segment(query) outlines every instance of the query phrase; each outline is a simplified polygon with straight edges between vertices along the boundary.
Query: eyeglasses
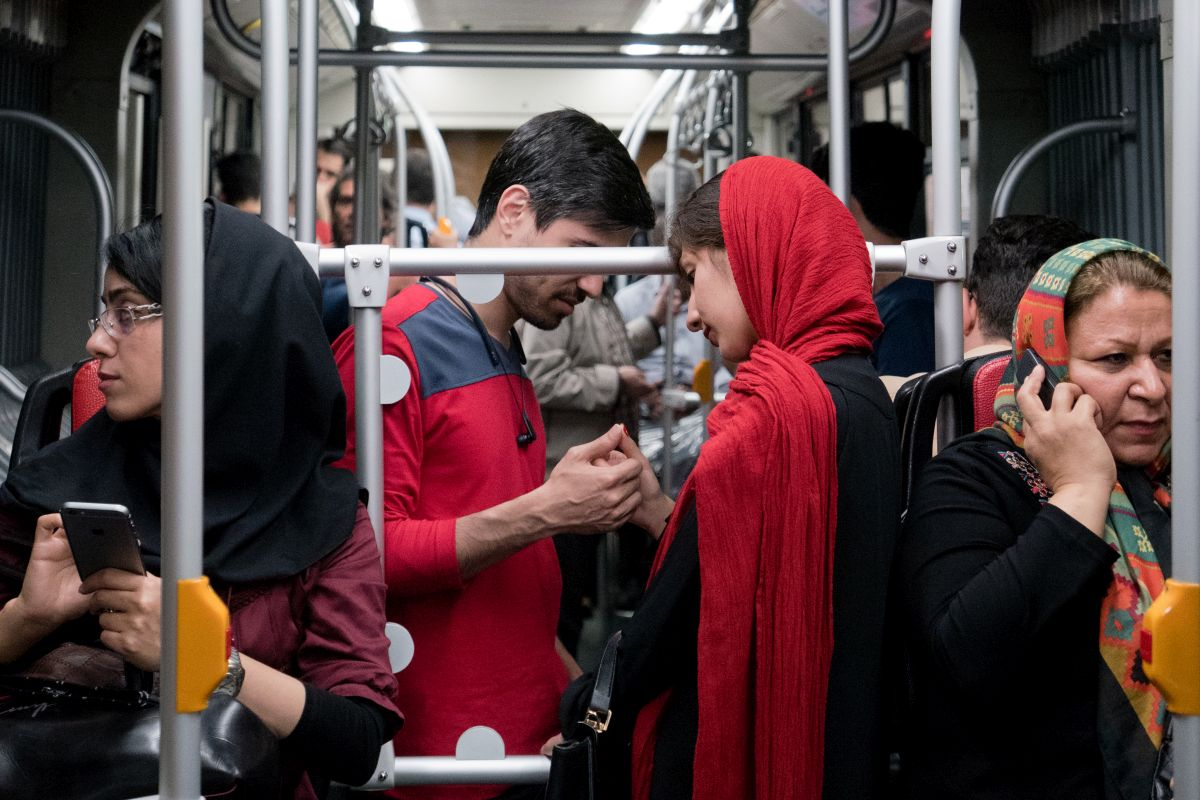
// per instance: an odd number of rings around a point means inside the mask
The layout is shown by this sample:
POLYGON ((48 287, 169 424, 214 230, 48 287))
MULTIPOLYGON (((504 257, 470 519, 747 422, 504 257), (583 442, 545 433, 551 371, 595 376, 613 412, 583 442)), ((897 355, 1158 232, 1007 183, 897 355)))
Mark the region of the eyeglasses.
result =
POLYGON ((97 317, 88 321, 89 331, 94 334, 98 326, 102 326, 106 333, 113 338, 121 338, 129 335, 133 332, 136 321, 157 317, 162 317, 163 313, 161 304, 155 303, 134 306, 109 308, 97 317))

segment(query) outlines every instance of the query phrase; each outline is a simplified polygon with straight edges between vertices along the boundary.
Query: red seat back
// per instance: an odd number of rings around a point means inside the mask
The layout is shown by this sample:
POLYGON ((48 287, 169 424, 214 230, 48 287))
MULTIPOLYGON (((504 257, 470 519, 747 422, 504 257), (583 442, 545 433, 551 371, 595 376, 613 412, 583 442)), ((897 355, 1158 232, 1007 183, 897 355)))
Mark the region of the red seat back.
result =
POLYGON ((104 406, 106 401, 105 396, 99 391, 98 361, 93 359, 83 363, 76 371, 73 379, 71 401, 71 427, 74 432, 104 406))
POLYGON ((995 396, 1003 375, 1011 360, 1011 355, 1006 355, 983 362, 975 372, 972 383, 974 429, 978 431, 992 426, 995 421, 994 406, 995 396))

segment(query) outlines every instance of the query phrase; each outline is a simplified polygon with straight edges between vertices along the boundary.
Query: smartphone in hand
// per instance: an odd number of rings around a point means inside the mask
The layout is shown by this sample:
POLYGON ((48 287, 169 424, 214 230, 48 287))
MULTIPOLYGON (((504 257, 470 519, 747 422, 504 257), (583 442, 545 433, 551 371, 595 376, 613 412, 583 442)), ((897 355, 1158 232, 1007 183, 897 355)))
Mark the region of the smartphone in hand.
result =
POLYGON ((140 554, 140 547, 129 511, 123 505, 79 502, 65 502, 60 509, 64 528, 81 580, 102 569, 112 567, 141 575, 145 573, 140 554))
POLYGON ((1045 409, 1050 409, 1055 388, 1060 382, 1044 359, 1031 348, 1024 350, 1016 365, 1016 387, 1018 391, 1035 367, 1039 365, 1044 368, 1044 376, 1038 394, 1045 409))

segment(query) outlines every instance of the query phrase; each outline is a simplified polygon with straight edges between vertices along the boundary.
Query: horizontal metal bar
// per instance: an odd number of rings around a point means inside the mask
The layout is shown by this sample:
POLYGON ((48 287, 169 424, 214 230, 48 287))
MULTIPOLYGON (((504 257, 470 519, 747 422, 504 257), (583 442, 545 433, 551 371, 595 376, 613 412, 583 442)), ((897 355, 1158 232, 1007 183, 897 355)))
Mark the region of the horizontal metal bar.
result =
POLYGON ((540 52, 532 53, 465 51, 429 51, 414 53, 391 51, 362 52, 322 50, 319 59, 320 65, 374 68, 385 66, 404 67, 420 66, 433 67, 600 69, 651 69, 778 71, 824 71, 829 63, 827 55, 789 55, 785 54, 715 55, 668 54, 640 55, 613 53, 540 52))
POLYGON ((501 759, 476 760, 460 759, 449 756, 399 757, 394 760, 394 786, 440 785, 453 784, 545 784, 549 776, 550 760, 543 755, 530 756, 512 756, 501 759))
MULTIPOLYGON (((598 274, 669 274, 675 269, 666 248, 623 247, 499 248, 391 248, 389 252, 389 272, 393 275, 495 274, 500 273, 583 275, 598 274)), ((342 248, 322 248, 318 255, 319 273, 323 276, 343 277, 345 273, 344 252, 342 248)))
POLYGON ((873 245, 868 243, 868 250, 871 256, 875 273, 896 273, 903 274, 906 267, 906 255, 903 244, 891 245, 873 245))
POLYGON ((395 31, 378 29, 372 39, 374 43, 391 42, 414 42, 435 45, 443 45, 590 46, 620 46, 634 44, 666 46, 697 46, 726 47, 728 37, 720 33, 691 33, 647 34, 632 32, 580 32, 574 31, 552 32, 480 31, 395 31))
MULTIPOLYGON (((757 71, 824 71, 828 66, 827 54, 696 55, 668 54, 640 56, 599 53, 591 54, 549 53, 528 54, 507 52, 473 53, 442 53, 360 52, 323 49, 318 52, 318 63, 323 66, 430 66, 475 67, 576 68, 744 70, 757 71)), ((261 46, 238 29, 230 14, 225 0, 209 0, 213 18, 226 40, 240 51, 253 58, 261 58, 261 46)), ((849 58, 853 64, 873 52, 886 37, 894 20, 897 0, 881 0, 879 16, 863 40, 850 51, 849 58)), ((297 56, 293 49, 289 61, 296 64, 297 56)))

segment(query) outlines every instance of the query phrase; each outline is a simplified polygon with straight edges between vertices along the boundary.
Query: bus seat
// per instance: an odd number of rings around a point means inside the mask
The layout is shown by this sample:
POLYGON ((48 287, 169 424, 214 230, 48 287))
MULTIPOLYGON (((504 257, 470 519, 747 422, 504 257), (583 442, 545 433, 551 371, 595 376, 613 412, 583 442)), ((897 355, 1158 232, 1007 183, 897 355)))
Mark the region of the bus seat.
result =
POLYGON ((1003 375, 1011 360, 1011 352, 1003 351, 990 358, 982 357, 975 359, 973 364, 965 370, 965 379, 969 387, 973 406, 973 430, 981 430, 991 426, 995 421, 994 405, 995 397, 1003 375))
POLYGON ((989 427, 994 421, 993 404, 996 389, 1012 354, 1007 350, 970 358, 939 369, 906 383, 897 394, 896 405, 898 415, 903 413, 901 437, 903 498, 906 508, 920 470, 934 455, 938 411, 944 400, 950 403, 955 415, 955 437, 989 427))
POLYGON ((96 413, 105 405, 105 396, 99 391, 98 360, 90 359, 77 365, 73 381, 71 400, 71 430, 75 431, 96 413))
POLYGON ((98 361, 87 359, 65 369, 45 375, 31 384, 26 393, 14 434, 10 465, 10 472, 38 451, 63 436, 63 413, 71 407, 70 431, 75 430, 104 406, 105 399, 98 389, 98 361))

